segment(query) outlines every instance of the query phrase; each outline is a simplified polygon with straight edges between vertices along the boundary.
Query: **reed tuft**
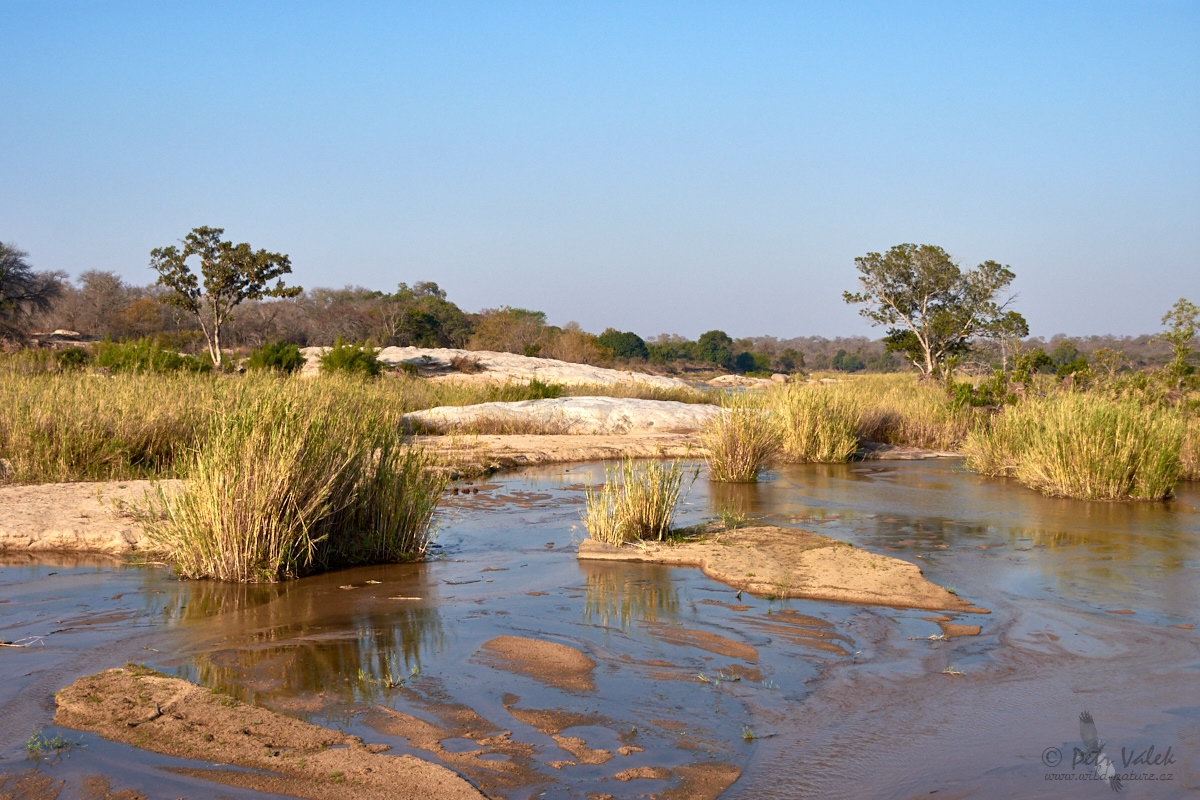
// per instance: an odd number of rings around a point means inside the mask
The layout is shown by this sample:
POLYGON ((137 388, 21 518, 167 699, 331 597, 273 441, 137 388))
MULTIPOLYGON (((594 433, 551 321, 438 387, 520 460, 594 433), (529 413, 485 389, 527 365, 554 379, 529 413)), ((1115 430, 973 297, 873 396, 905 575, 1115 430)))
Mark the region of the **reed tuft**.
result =
MULTIPOLYGON (((605 468, 605 486, 585 491, 584 525, 592 539, 616 546, 636 539, 664 539, 670 531, 685 491, 683 484, 688 471, 683 459, 664 462, 626 460, 605 468)), ((698 474, 697 470, 692 473, 693 484, 698 474)))
POLYGON ((767 400, 778 429, 781 452, 789 462, 845 462, 853 455, 859 444, 854 431, 858 418, 855 402, 846 389, 840 386, 790 384, 773 391, 767 400))
POLYGON ((700 432, 700 443, 704 447, 709 480, 727 483, 756 483, 760 471, 769 464, 780 449, 781 439, 777 419, 772 416, 771 411, 748 399, 744 393, 730 396, 724 403, 724 412, 714 417, 700 432))

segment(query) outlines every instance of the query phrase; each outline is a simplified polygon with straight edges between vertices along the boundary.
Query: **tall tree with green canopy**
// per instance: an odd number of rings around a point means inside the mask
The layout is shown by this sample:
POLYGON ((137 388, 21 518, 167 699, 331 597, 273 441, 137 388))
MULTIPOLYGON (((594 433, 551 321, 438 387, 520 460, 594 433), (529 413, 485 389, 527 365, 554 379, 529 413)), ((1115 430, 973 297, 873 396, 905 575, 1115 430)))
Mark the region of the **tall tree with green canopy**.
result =
POLYGON ((973 269, 961 270, 946 251, 935 245, 902 244, 891 248, 886 254, 871 253, 856 259, 861 291, 843 293, 846 303, 866 305, 859 313, 876 325, 891 325, 885 339, 889 351, 902 352, 926 378, 940 375, 948 358, 967 352, 973 338, 1008 338, 1028 335, 1028 326, 1022 315, 1008 309, 1015 296, 998 303, 997 298, 1016 278, 1011 269, 994 261, 987 261, 973 269))
POLYGON ((285 287, 280 276, 291 273, 290 259, 286 254, 274 253, 261 249, 256 251, 247 243, 236 244, 220 239, 225 229, 208 227, 196 227, 184 239, 182 249, 172 245, 151 251, 151 268, 159 273, 158 284, 172 290, 162 301, 186 311, 196 317, 206 338, 210 355, 217 369, 221 368, 221 331, 235 307, 247 300, 258 300, 264 297, 293 297, 301 293, 301 287, 285 287), (187 260, 194 256, 199 258, 202 282, 187 264, 187 260), (275 281, 275 286, 268 286, 269 281, 275 281))
POLYGON ((1155 338, 1167 342, 1172 348, 1175 357, 1166 367, 1167 374, 1180 382, 1195 369, 1187 362, 1191 353, 1191 344, 1197 332, 1200 315, 1200 308, 1185 298, 1180 298, 1161 320, 1166 330, 1155 338))

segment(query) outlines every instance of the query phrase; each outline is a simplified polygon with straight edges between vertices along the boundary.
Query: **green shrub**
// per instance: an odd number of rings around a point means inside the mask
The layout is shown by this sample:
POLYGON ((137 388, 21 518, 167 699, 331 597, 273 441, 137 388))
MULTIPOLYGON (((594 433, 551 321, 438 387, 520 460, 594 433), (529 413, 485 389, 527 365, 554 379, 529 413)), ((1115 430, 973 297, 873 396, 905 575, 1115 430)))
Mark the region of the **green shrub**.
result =
POLYGON ((385 365, 376 358, 374 349, 363 345, 345 343, 340 337, 331 348, 325 352, 320 361, 320 371, 324 373, 343 372, 369 377, 377 377, 383 370, 385 365))
POLYGON ((641 337, 632 332, 622 332, 612 328, 608 328, 597 339, 599 344, 612 350, 614 356, 626 359, 649 359, 649 353, 646 343, 641 337))
POLYGON ((427 546, 430 520, 446 481, 428 469, 422 452, 404 447, 394 426, 348 405, 348 398, 317 402, 283 391, 246 391, 227 409, 213 416, 203 442, 192 457, 185 486, 174 496, 161 491, 145 514, 153 547, 184 577, 270 583, 336 567, 401 560, 421 555, 427 546))
POLYGON ((304 365, 305 359, 297 345, 279 342, 268 342, 252 350, 246 363, 247 369, 260 370, 269 370, 289 374, 300 370, 304 365))
POLYGON ((98 366, 110 369, 114 372, 163 373, 184 371, 197 372, 206 372, 212 369, 212 362, 166 349, 157 338, 146 337, 133 341, 114 342, 107 340, 98 344, 96 350, 96 362, 98 366))
POLYGON ((55 359, 59 368, 63 370, 68 370, 77 369, 87 365, 91 359, 90 354, 84 349, 77 347, 68 347, 58 351, 55 355, 55 359))

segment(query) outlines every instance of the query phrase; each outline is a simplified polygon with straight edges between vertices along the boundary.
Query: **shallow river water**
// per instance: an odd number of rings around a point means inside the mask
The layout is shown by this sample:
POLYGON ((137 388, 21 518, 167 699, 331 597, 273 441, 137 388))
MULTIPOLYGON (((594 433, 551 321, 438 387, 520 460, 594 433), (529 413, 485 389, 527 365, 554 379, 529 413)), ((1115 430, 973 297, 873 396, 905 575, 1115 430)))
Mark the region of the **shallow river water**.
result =
POLYGON ((36 768, 67 782, 66 798, 91 774, 154 797, 264 797, 171 772, 189 763, 53 727, 53 693, 76 677, 129 662, 145 664, 265 706, 447 764, 496 797, 647 797, 675 786, 690 764, 743 772, 722 797, 1065 797, 1108 793, 1084 765, 1071 766, 1082 711, 1090 711, 1124 782, 1123 796, 1169 798, 1200 792, 1200 579, 1200 486, 1182 485, 1177 499, 1167 504, 1106 504, 1046 499, 1014 483, 979 478, 952 461, 797 466, 775 472, 757 486, 694 485, 679 521, 688 525, 730 508, 771 524, 805 528, 920 564, 928 578, 993 613, 954 620, 983 626, 979 636, 941 640, 936 613, 741 595, 692 569, 576 561, 583 487, 602 480, 602 465, 557 466, 503 475, 448 496, 439 517, 438 557, 428 563, 355 569, 269 587, 174 581, 164 569, 80 558, 0 561, 0 640, 33 644, 0 650, 0 774, 36 768), (579 647, 597 662, 594 691, 565 691, 507 670, 479 649, 500 634, 543 639, 579 647), (24 742, 37 729, 86 745, 31 761, 24 742), (592 750, 629 752, 592 765, 559 746, 543 717, 592 750), (424 736, 404 736, 384 708, 428 722, 424 736), (510 745, 480 749, 473 741, 482 728, 511 732, 510 745), (676 777, 617 780, 617 774, 638 767, 674 768, 676 777), (1151 746, 1172 763, 1147 766, 1132 761, 1151 746))

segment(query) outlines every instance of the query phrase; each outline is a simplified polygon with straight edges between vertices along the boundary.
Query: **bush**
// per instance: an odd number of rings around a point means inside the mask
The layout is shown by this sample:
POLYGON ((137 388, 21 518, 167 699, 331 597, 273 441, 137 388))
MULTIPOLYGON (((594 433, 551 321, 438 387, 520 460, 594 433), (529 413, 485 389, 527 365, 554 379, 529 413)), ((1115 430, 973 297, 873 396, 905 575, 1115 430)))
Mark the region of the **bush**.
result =
POLYGON ((385 365, 376 358, 374 349, 363 345, 353 344, 348 344, 339 338, 332 347, 322 355, 320 362, 320 372, 325 373, 343 372, 368 377, 377 377, 383 370, 385 365))
POLYGON ((278 391, 246 391, 226 410, 213 417, 203 443, 188 464, 188 482, 173 496, 161 492, 146 513, 152 546, 185 577, 268 583, 342 566, 395 561, 422 555, 428 542, 429 522, 446 481, 428 470, 422 452, 404 447, 394 427, 347 404, 347 400, 316 402, 278 391))
POLYGON ((278 342, 268 342, 250 352, 246 365, 248 369, 257 370, 270 370, 287 374, 293 373, 301 369, 305 363, 305 359, 297 345, 278 342))
POLYGON ((58 351, 55 355, 55 359, 59 368, 63 370, 68 370, 77 369, 87 365, 91 360, 90 354, 84 349, 77 347, 68 347, 58 351))
POLYGON ((97 344, 96 357, 96 365, 118 372, 151 373, 166 373, 183 371, 196 372, 206 372, 212 369, 212 362, 189 355, 185 355, 166 348, 157 338, 147 337, 132 341, 113 342, 108 340, 97 344))
MULTIPOLYGON (((661 541, 669 533, 683 495, 683 481, 687 470, 682 459, 666 462, 636 462, 632 459, 626 459, 619 464, 605 468, 605 485, 599 489, 588 489, 585 493, 584 524, 591 538, 608 544, 619 545, 629 540, 654 538, 661 541)), ((692 477, 693 483, 698 475, 697 470, 692 477)))
POLYGON ((748 374, 750 373, 770 375, 771 361, 770 355, 745 351, 737 355, 734 361, 734 367, 737 371, 748 374))
POLYGON ((610 349, 616 357, 626 359, 648 359, 650 354, 644 340, 636 334, 631 332, 622 332, 612 328, 608 328, 597 339, 599 344, 610 349))
POLYGON ((709 479, 717 482, 740 483, 756 482, 760 471, 780 449, 780 433, 778 424, 768 411, 748 402, 744 395, 735 395, 726 405, 722 413, 712 419, 701 432, 700 441, 706 452, 709 479))
POLYGON ((1134 399, 1112 399, 1090 394, 1062 393, 1043 398, 1032 398, 1005 411, 969 437, 966 446, 968 468, 990 475, 1011 475, 1023 483, 1047 495, 1092 500, 1158 500, 1170 497, 1179 476, 1185 425, 1175 412, 1152 406, 1146 406, 1134 399))
POLYGON ((810 386, 803 384, 788 384, 773 391, 767 400, 779 432, 781 451, 787 460, 795 462, 814 462, 841 463, 847 461, 857 449, 858 443, 855 430, 859 417, 848 391, 839 386, 810 386))

